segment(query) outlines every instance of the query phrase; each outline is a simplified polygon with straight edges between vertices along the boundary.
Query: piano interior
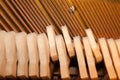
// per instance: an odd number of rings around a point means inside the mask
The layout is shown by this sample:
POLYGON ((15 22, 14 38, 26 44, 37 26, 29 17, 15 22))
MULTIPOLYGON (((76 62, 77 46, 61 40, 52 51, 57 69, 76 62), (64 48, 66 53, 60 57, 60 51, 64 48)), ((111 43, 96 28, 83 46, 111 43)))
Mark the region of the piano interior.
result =
POLYGON ((0 0, 0 80, 120 80, 120 0, 0 0))

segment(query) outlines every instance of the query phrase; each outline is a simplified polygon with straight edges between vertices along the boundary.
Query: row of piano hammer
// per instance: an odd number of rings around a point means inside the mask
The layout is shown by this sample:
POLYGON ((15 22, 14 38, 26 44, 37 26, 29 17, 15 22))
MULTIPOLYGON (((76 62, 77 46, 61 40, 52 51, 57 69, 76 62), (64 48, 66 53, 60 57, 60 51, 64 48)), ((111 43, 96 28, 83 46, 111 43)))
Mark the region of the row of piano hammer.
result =
POLYGON ((82 80, 84 79, 88 80, 89 79, 93 80, 98 80, 98 76, 96 66, 97 63, 99 63, 104 60, 104 63, 110 80, 120 80, 120 39, 115 40, 111 38, 111 39, 100 38, 97 40, 95 40, 92 30, 90 28, 85 30, 87 35, 86 37, 74 36, 76 37, 70 38, 68 30, 66 26, 61 26, 62 34, 56 35, 55 33, 52 25, 49 26, 47 26, 47 35, 44 33, 39 34, 33 33, 26 34, 25 32, 15 33, 14 31, 8 32, 6 32, 2 30, 0 32, 0 78, 8 77, 18 77, 22 79, 30 77, 33 78, 41 78, 47 80, 51 79, 52 73, 50 64, 51 60, 53 63, 59 60, 61 77, 64 80, 69 80, 70 78, 69 63, 70 65, 70 58, 72 58, 76 55, 79 68, 80 77, 82 80), (88 68, 86 66, 87 64, 88 68))

